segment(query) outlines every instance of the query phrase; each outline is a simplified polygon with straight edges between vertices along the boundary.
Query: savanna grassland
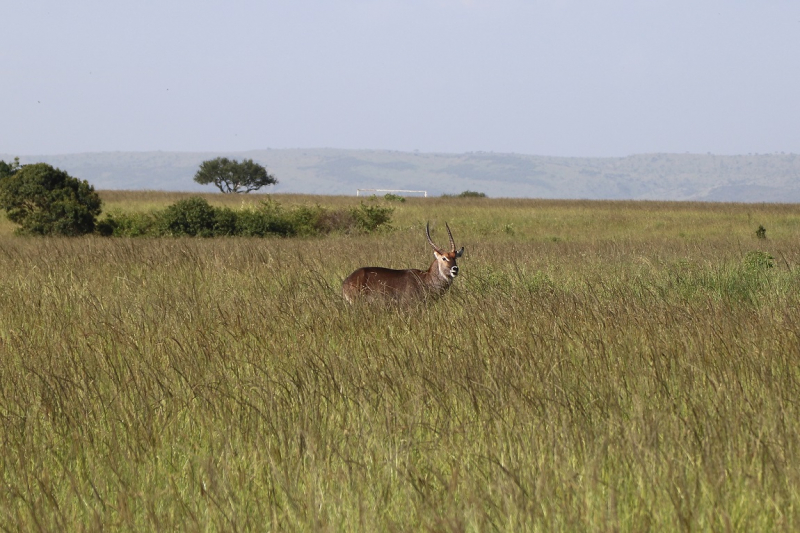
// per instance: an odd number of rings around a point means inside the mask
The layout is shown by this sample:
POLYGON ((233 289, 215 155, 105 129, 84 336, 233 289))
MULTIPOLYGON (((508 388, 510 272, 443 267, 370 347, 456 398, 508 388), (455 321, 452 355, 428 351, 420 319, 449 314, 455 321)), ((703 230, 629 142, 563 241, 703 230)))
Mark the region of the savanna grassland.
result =
MULTIPOLYGON (((252 238, 31 238, 14 236, 8 222, 0 223, 0 529, 7 531, 260 531, 797 531, 800 519, 800 206, 786 205, 418 198, 395 204, 392 231, 308 239, 252 238), (434 241, 446 247, 445 220, 459 245, 467 247, 452 291, 437 301, 405 306, 346 305, 340 294, 340 281, 357 266, 427 267, 433 257, 423 231, 430 219, 434 241), (759 224, 766 228, 766 240, 755 237, 759 224)), ((178 194, 103 192, 106 209, 141 210, 171 203, 178 194)), ((280 196, 279 201, 337 207, 359 205, 356 198, 280 196)), ((206 195, 216 205, 258 201, 258 197, 206 195)))

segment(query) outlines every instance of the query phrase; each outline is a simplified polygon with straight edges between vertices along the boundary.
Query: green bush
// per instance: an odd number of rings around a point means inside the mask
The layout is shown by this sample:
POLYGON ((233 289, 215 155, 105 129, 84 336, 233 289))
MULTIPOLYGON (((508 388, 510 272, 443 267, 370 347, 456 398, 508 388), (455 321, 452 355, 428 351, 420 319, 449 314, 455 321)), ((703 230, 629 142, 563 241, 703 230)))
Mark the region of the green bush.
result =
POLYGON ((351 209, 350 211, 355 223, 355 226, 359 229, 366 232, 371 232, 380 229, 390 229, 391 216, 394 210, 393 208, 376 205, 368 205, 361 202, 359 207, 351 209))
POLYGON ((307 206, 296 206, 286 213, 287 220, 294 229, 294 234, 298 236, 313 236, 322 233, 322 227, 321 222, 322 216, 325 211, 322 207, 318 206, 311 207, 307 206))
POLYGON ((97 222, 95 226, 95 232, 99 235, 106 237, 113 236, 116 228, 114 220, 108 217, 97 222))
POLYGON ((397 202, 402 203, 406 201, 406 198, 402 196, 396 195, 391 193, 387 193, 384 197, 384 200, 391 202, 397 202))
POLYGON ((442 198, 484 198, 487 196, 485 193, 467 190, 466 190, 457 195, 445 194, 442 195, 442 198))
POLYGON ((98 222, 96 230, 100 235, 120 237, 130 237, 153 236, 157 234, 157 215, 152 213, 124 213, 117 210, 107 213, 107 217, 98 222))
POLYGON ((774 267, 774 258, 768 253, 760 251, 750 251, 745 256, 743 260, 744 265, 747 270, 753 272, 757 272, 772 268, 774 267))
POLYGON ((88 182, 73 177, 61 170, 44 163, 24 165, 20 169, 4 168, 4 176, 0 182, 0 208, 5 209, 9 220, 21 226, 17 231, 19 234, 76 236, 94 232, 96 219, 101 211, 101 199, 88 182))
POLYGON ((376 205, 365 205, 349 210, 329 211, 319 206, 297 206, 286 208, 271 199, 262 202, 254 209, 235 210, 227 207, 213 207, 203 198, 193 197, 178 202, 161 211, 127 214, 114 210, 97 224, 97 233, 102 235, 131 237, 148 236, 237 236, 260 237, 272 236, 291 237, 297 236, 308 237, 323 235, 336 231, 348 233, 354 231, 370 232, 380 228, 389 228, 393 209, 376 205))
POLYGON ((251 237, 263 237, 267 235, 271 232, 271 226, 270 221, 257 211, 251 210, 236 212, 236 230, 235 235, 251 237))
POLYGON ((11 163, 7 163, 0 159, 0 181, 4 178, 12 175, 21 168, 18 156, 11 163))
POLYGON ((244 236, 252 236, 261 237, 272 235, 287 237, 295 235, 296 232, 290 221, 278 204, 271 203, 263 203, 257 210, 245 210, 238 212, 237 234, 244 236))
POLYGON ((185 200, 181 200, 165 209, 158 218, 159 232, 164 235, 175 236, 191 236, 210 237, 215 235, 216 209, 201 197, 192 197, 185 200))
POLYGON ((225 207, 223 208, 216 208, 215 213, 213 232, 215 236, 236 236, 239 232, 238 226, 239 222, 239 213, 230 208, 225 207))

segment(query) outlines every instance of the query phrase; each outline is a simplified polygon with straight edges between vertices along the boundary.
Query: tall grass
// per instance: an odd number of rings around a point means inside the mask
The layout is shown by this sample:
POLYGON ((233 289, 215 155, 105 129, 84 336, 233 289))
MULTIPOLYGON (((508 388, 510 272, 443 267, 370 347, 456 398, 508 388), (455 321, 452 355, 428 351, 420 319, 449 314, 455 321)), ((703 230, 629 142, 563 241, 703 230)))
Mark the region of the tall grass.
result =
POLYGON ((0 236, 0 528, 7 530, 233 530, 367 531, 796 530, 800 525, 800 366, 800 293, 800 213, 792 206, 507 201, 482 199, 411 199, 396 208, 393 234, 314 239, 34 239, 0 236), (357 266, 427 267, 430 257, 423 224, 434 220, 434 240, 446 244, 443 222, 447 219, 459 246, 466 245, 459 278, 444 299, 408 306, 346 305, 339 294, 339 282, 357 266), (775 258, 772 266, 747 254, 756 249, 775 258), (755 239, 758 224, 767 227, 767 241, 755 239))

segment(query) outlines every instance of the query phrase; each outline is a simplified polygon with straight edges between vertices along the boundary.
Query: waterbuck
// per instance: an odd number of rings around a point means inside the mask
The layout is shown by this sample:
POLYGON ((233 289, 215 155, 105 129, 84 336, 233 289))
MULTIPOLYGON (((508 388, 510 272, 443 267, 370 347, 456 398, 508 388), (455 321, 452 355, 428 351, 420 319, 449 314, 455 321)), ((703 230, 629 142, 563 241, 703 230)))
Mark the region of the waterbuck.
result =
POLYGON ((435 259, 427 271, 415 269, 398 270, 380 267, 362 267, 350 274, 342 283, 342 294, 349 303, 353 303, 359 296, 384 298, 398 300, 409 300, 440 296, 450 287, 459 270, 455 260, 463 255, 464 247, 456 251, 455 243, 448 225, 446 225, 450 243, 450 251, 445 251, 436 246, 431 238, 428 225, 426 223, 426 234, 428 242, 433 248, 435 259))

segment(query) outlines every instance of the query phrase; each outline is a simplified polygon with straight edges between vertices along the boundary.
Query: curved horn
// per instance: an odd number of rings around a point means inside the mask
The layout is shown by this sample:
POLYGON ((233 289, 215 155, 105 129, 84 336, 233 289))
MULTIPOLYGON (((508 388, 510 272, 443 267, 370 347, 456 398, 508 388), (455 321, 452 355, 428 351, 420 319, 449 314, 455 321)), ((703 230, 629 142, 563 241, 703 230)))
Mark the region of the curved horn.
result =
POLYGON ((456 246, 452 235, 448 224, 446 222, 446 226, 448 234, 451 247, 451 252, 455 252, 456 250, 456 246))
POLYGON ((432 240, 429 231, 429 223, 426 223, 426 233, 427 239, 429 243, 433 248, 435 251, 441 253, 440 250, 435 244, 432 240))

